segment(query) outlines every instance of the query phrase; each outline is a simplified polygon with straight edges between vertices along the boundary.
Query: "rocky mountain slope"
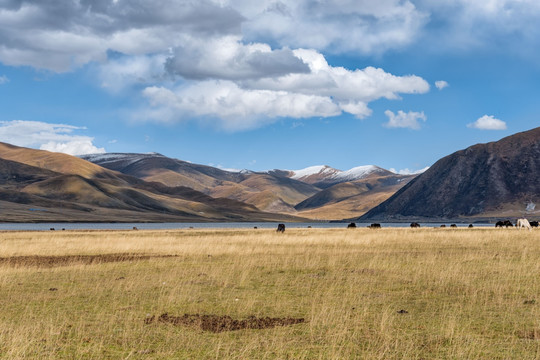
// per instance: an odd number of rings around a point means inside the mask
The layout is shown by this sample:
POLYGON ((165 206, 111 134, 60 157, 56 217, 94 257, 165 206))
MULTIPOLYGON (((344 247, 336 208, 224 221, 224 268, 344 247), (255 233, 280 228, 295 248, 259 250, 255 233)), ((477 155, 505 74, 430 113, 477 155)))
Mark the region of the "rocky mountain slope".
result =
POLYGON ((379 220, 440 219, 516 217, 540 217, 540 177, 540 127, 513 135, 496 142, 475 145, 447 156, 438 161, 428 170, 413 180, 387 200, 357 219, 366 221, 379 220))

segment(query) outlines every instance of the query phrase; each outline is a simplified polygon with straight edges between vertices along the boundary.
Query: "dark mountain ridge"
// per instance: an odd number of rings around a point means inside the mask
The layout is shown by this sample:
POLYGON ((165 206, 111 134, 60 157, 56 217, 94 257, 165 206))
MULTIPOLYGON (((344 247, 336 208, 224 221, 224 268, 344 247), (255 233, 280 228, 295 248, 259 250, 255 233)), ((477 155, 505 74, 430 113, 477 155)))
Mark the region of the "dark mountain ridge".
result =
POLYGON ((540 202, 540 138, 540 127, 506 137, 498 141, 484 144, 478 144, 454 153, 439 160, 424 173, 418 176, 388 199, 356 220, 364 221, 371 220, 454 219, 474 218, 519 217, 527 215, 537 216, 536 203, 540 202))

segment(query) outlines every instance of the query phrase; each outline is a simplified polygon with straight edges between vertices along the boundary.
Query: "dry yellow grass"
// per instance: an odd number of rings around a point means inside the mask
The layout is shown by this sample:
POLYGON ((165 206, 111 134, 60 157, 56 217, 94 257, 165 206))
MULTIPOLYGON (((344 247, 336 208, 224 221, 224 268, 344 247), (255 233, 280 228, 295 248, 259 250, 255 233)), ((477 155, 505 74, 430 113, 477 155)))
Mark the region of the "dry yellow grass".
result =
POLYGON ((476 229, 390 229, 374 230, 298 229, 279 234, 269 230, 100 231, 24 232, 1 232, 0 238, 0 357, 7 359, 139 359, 189 358, 203 359, 540 359, 540 231, 476 229), (144 324, 147 316, 165 313, 172 315, 195 314, 227 315, 238 320, 256 316, 305 318, 304 323, 261 330, 249 329, 216 333, 159 322, 144 324), (47 256, 131 254, 132 258, 110 257, 115 261, 89 263, 76 257, 60 266, 41 261, 47 256), (132 254, 157 255, 138 259, 132 254))

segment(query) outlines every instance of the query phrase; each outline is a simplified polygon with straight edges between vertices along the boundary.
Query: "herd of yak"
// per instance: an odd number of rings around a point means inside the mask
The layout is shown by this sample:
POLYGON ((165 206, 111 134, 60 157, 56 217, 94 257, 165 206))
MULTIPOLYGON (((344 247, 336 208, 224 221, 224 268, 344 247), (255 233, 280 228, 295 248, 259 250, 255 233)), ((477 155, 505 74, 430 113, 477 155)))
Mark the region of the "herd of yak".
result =
MULTIPOLYGON (((530 222, 526 219, 517 219, 515 227, 519 229, 524 228, 531 230, 533 226, 534 227, 538 227, 540 222, 536 221, 532 221, 530 222)), ((509 220, 502 221, 497 221, 495 225, 496 228, 510 227, 514 227, 514 224, 509 220)), ((367 227, 371 229, 376 229, 381 228, 381 223, 373 223, 367 227)), ((285 224, 278 224, 277 232, 285 232, 285 224)), ((420 224, 416 222, 412 222, 410 225, 411 228, 420 228, 420 224)), ((353 222, 348 224, 347 228, 357 228, 356 223, 353 222)), ((451 224, 450 227, 453 228, 457 228, 457 224, 451 224)), ((473 228, 473 224, 469 224, 467 228, 473 228)), ((444 228, 447 226, 443 224, 439 227, 444 228)))

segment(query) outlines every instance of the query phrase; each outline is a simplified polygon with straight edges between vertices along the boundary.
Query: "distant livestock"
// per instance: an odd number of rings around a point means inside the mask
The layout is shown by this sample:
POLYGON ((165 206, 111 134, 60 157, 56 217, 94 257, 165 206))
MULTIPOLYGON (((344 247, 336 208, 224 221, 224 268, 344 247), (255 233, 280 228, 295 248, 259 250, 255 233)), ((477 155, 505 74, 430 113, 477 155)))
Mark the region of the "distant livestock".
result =
POLYGON ((453 228, 457 228, 457 225, 455 224, 451 224, 450 227, 453 228))
POLYGON ((447 225, 443 224, 439 226, 442 228, 446 228, 446 226, 447 225))
POLYGON ((474 227, 473 224, 469 224, 468 227, 469 228, 473 228, 474 227))
POLYGON ((530 223, 531 227, 537 227, 539 226, 539 222, 537 221, 531 221, 530 223))
POLYGON ((495 226, 496 228, 499 227, 513 227, 513 225, 509 220, 506 220, 502 221, 497 221, 495 226))
POLYGON ((369 226, 367 227, 369 228, 374 229, 378 229, 381 228, 381 224, 379 223, 373 223, 369 226))
POLYGON ((410 225, 411 228, 420 228, 420 224, 416 222, 412 222, 410 225))
POLYGON ((532 229, 530 224, 528 220, 524 218, 522 219, 518 219, 516 223, 516 225, 517 229, 526 228, 529 230, 531 230, 532 229))
POLYGON ((355 223, 353 222, 352 222, 348 224, 347 228, 355 228, 357 227, 355 223))
POLYGON ((285 225, 283 224, 278 224, 277 230, 275 231, 279 232, 284 233, 285 229, 285 225))

